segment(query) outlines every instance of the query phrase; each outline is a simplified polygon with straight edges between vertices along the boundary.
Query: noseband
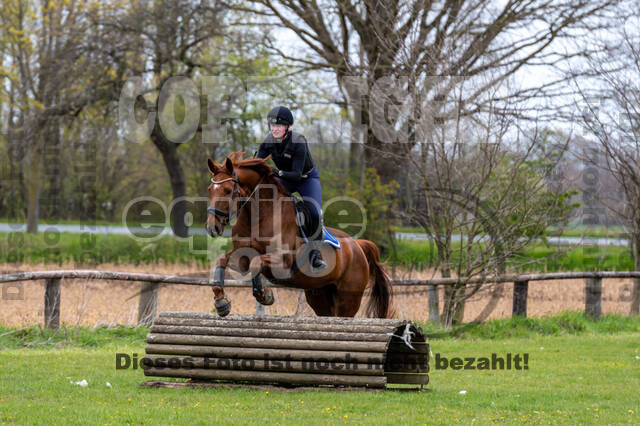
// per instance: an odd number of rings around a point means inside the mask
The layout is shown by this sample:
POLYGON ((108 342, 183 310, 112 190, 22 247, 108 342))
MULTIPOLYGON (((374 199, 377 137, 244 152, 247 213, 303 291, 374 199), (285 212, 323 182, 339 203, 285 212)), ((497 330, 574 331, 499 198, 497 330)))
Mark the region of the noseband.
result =
POLYGON ((213 214, 220 223, 226 226, 231 221, 236 218, 239 213, 252 197, 263 180, 265 175, 262 176, 259 182, 254 189, 241 206, 234 211, 232 211, 236 199, 239 194, 238 186, 239 182, 238 178, 237 171, 234 171, 234 177, 216 181, 212 177, 211 182, 215 184, 223 183, 229 181, 234 181, 234 186, 231 200, 230 202, 229 211, 226 212, 210 205, 207 209, 207 214, 213 214))

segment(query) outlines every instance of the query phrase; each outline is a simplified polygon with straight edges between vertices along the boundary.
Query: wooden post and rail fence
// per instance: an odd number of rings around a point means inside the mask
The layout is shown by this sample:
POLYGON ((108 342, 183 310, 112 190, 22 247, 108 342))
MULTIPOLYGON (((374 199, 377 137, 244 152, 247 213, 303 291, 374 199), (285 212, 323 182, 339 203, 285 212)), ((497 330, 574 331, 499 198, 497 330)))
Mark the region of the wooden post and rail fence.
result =
MULTIPOLYGON (((49 328, 59 328, 60 320, 61 279, 71 279, 116 280, 142 283, 140 294, 138 314, 138 323, 142 325, 150 325, 156 314, 158 285, 180 285, 213 286, 213 281, 207 278, 135 273, 88 270, 55 270, 46 271, 23 272, 0 275, 0 284, 3 284, 2 295, 10 293, 9 283, 38 280, 45 280, 44 311, 44 325, 49 328)), ((454 286, 462 284, 481 284, 514 282, 512 316, 526 316, 527 308, 528 282, 533 281, 585 279, 585 313, 596 319, 600 318, 602 311, 602 278, 627 278, 640 279, 640 271, 629 272, 575 272, 510 275, 471 278, 397 279, 392 281, 393 287, 426 287, 429 302, 430 320, 434 321, 438 320, 437 303, 437 286, 454 286)), ((250 281, 225 280, 225 288, 251 288, 250 281)), ((638 295, 634 295, 636 299, 632 300, 630 313, 637 315, 639 306, 638 295)), ((257 314, 265 314, 264 308, 261 304, 257 309, 257 314)), ((274 284, 273 287, 283 287, 274 284)))

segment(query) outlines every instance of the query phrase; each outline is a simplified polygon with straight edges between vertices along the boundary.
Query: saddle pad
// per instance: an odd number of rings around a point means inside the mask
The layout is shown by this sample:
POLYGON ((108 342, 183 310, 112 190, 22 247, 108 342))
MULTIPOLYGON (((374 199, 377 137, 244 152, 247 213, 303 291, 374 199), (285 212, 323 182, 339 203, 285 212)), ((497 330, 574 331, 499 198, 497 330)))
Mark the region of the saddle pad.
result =
POLYGON ((339 241, 327 228, 323 226, 322 231, 323 229, 323 242, 327 243, 340 250, 341 246, 341 245, 339 241))

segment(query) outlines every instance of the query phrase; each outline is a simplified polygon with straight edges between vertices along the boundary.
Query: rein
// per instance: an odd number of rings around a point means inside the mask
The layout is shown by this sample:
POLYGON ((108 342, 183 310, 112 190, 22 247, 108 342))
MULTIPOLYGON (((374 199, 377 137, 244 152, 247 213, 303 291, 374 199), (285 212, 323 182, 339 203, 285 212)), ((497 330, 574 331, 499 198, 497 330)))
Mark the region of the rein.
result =
POLYGON ((234 211, 232 211, 236 198, 239 194, 238 183, 239 185, 237 171, 234 171, 234 177, 216 181, 212 177, 211 182, 215 184, 220 184, 229 181, 234 181, 234 187, 229 209, 228 213, 210 205, 207 209, 207 213, 212 214, 217 218, 222 225, 227 225, 231 221, 235 219, 244 206, 248 203, 255 193, 264 179, 266 175, 263 175, 260 180, 251 193, 242 204, 241 206, 234 211))

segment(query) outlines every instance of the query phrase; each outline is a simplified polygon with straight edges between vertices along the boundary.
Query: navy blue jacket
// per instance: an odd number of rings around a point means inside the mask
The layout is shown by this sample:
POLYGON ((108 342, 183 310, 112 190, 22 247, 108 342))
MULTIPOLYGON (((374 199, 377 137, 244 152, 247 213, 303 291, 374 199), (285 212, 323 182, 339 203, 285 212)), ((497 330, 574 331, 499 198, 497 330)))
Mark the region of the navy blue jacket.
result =
POLYGON ((314 169, 314 165, 306 139, 302 134, 293 131, 289 131, 282 142, 276 142, 270 132, 260 146, 257 155, 258 158, 266 158, 270 153, 277 168, 283 172, 281 177, 292 182, 299 182, 314 169))

